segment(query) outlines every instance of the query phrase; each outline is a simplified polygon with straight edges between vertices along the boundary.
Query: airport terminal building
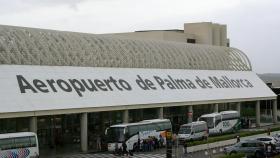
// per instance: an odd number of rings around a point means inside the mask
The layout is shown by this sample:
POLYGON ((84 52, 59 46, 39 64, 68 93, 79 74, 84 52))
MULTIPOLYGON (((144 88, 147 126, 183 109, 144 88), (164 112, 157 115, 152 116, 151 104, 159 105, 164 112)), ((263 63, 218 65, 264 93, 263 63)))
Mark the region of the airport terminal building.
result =
MULTIPOLYGON (((232 109, 241 111, 244 104, 249 103, 254 105, 256 114, 256 125, 260 126, 260 101, 272 101, 273 123, 277 122, 277 97, 253 71, 249 60, 245 54, 238 49, 227 47, 229 45, 224 26, 217 32, 217 25, 211 29, 206 28, 205 37, 200 28, 192 34, 188 31, 179 32, 180 39, 187 41, 185 42, 157 39, 163 37, 174 38, 178 31, 153 31, 151 36, 156 37, 147 39, 131 38, 132 34, 118 35, 111 34, 99 35, 29 28, 0 25, 0 133, 23 131, 32 131, 38 133, 39 143, 42 148, 62 148, 68 145, 82 151, 95 150, 96 146, 96 137, 104 135, 104 131, 109 125, 125 122, 136 122, 144 119, 163 118, 170 118, 174 126, 191 121, 202 114, 219 111, 225 109, 232 109), (158 36, 158 34, 164 34, 169 36, 158 36), (184 39, 190 36, 193 40, 184 39)), ((140 33, 149 34, 145 31, 140 33)))

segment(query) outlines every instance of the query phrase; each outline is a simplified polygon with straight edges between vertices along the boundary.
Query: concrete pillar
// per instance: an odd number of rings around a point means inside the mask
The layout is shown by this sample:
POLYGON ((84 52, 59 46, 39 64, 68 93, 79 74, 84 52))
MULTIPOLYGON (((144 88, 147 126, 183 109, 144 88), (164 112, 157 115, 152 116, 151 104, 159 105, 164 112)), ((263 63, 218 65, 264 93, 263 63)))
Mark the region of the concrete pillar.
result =
POLYGON ((219 112, 219 104, 214 104, 214 112, 219 112))
POLYGON ((236 109, 238 112, 240 116, 241 113, 241 102, 238 102, 236 105, 236 109))
POLYGON ((277 99, 273 100, 273 109, 272 107, 273 113, 273 123, 275 123, 276 125, 277 121, 277 99))
POLYGON ((87 152, 88 150, 88 114, 86 113, 82 113, 81 115, 80 122, 81 120, 80 124, 81 128, 80 126, 81 130, 81 148, 82 152, 87 152))
POLYGON ((194 122, 193 121, 193 107, 194 106, 190 105, 188 107, 188 123, 194 122))
POLYGON ((164 118, 164 114, 163 110, 164 112, 163 107, 160 107, 158 110, 158 117, 159 119, 163 119, 164 118))
POLYGON ((30 117, 29 128, 30 132, 38 133, 37 132, 37 117, 30 117))
POLYGON ((129 123, 129 111, 128 110, 124 110, 123 113, 123 123, 129 123))
POLYGON ((256 101, 256 126, 259 127, 260 125, 260 101, 256 101))

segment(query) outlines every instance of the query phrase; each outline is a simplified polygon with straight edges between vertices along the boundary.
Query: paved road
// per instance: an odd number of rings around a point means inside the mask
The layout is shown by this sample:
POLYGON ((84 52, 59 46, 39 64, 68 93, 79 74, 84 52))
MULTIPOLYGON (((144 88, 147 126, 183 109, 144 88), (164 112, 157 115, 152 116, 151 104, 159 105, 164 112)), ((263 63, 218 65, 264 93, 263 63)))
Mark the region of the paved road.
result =
MULTIPOLYGON (((222 141, 208 144, 199 145, 187 148, 189 153, 188 156, 181 155, 179 158, 184 157, 195 157, 204 158, 209 157, 210 154, 212 158, 213 157, 219 157, 216 155, 222 155, 223 149, 224 147, 235 143, 237 139, 229 139, 231 140, 222 141)), ((63 157, 70 158, 118 158, 112 154, 106 153, 101 153, 95 154, 91 153, 93 154, 74 154, 70 155, 56 156, 58 158, 65 158, 63 157)), ((164 158, 166 157, 165 153, 165 149, 161 149, 153 152, 141 153, 134 153, 134 156, 131 158, 164 158)), ((258 135, 250 136, 241 138, 241 140, 254 138, 260 136, 264 136, 268 134, 260 134, 258 135)), ((183 153, 182 148, 178 148, 178 150, 173 150, 173 155, 177 154, 175 153, 183 153)), ((41 156, 44 158, 52 158, 53 156, 47 157, 49 156, 41 156)), ((270 134, 272 134, 277 132, 273 132, 270 134)), ((278 134, 280 131, 277 131, 278 134)))
MULTIPOLYGON (((67 156, 63 156, 63 158, 129 158, 166 158, 165 150, 163 149, 159 150, 158 150, 152 153, 149 152, 145 153, 134 153, 134 155, 132 156, 116 156, 112 154, 108 153, 82 154, 76 154, 67 156)), ((214 158, 219 156, 222 155, 223 148, 216 148, 218 149, 214 149, 201 151, 190 153, 186 154, 188 155, 178 154, 177 158, 209 158, 209 156, 214 157, 214 158)), ((173 157, 175 157, 175 153, 177 155, 174 149, 173 152, 173 157)), ((176 152, 180 152, 179 148, 176 152)))

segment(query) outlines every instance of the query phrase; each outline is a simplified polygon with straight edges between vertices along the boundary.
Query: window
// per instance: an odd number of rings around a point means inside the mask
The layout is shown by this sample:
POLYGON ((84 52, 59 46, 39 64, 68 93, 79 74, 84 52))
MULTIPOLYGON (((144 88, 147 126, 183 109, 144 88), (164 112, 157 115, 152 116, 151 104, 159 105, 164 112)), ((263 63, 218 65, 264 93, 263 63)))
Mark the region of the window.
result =
POLYGON ((188 43, 196 43, 196 40, 194 39, 189 39, 188 37, 187 42, 188 43))
POLYGON ((258 140, 263 141, 271 141, 273 139, 267 138, 258 138, 258 140))
POLYGON ((15 139, 9 138, 7 139, 1 139, 0 142, 0 148, 1 150, 5 150, 12 149, 13 148, 14 140, 15 139))
POLYGON ((138 126, 130 126, 128 127, 129 135, 130 136, 134 136, 132 135, 138 134, 139 128, 138 130, 138 126))
POLYGON ((22 148, 29 147, 31 143, 30 140, 30 138, 28 137, 17 137, 19 138, 15 138, 15 147, 18 148, 22 148))
POLYGON ((244 147, 248 147, 248 143, 242 143, 241 146, 244 147))
POLYGON ((180 131, 179 129, 179 134, 190 134, 191 132, 191 126, 181 126, 180 131))
POLYGON ((14 149, 19 148, 36 147, 36 137, 32 136, 28 136, 24 137, 19 137, 13 138, 1 139, 0 142, 0 149, 3 150, 14 149))
POLYGON ((36 138, 34 137, 30 137, 30 146, 32 147, 36 147, 37 142, 36 144, 36 138))

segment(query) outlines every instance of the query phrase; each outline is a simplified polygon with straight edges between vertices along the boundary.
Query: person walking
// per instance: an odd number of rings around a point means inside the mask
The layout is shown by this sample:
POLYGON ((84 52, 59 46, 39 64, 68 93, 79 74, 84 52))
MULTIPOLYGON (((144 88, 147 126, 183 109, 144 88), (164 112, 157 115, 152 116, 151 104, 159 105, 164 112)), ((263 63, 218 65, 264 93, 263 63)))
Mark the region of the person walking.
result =
POLYGON ((267 135, 270 136, 271 130, 269 127, 267 130, 267 135))
POLYGON ((236 136, 237 142, 238 144, 240 141, 240 136, 238 135, 236 136))
POLYGON ((101 151, 101 136, 99 135, 97 135, 96 142, 97 147, 97 151, 101 151))
POLYGON ((123 151, 122 155, 125 155, 125 153, 127 157, 128 155, 126 142, 125 144, 125 140, 122 144, 122 147, 123 151))
POLYGON ((184 142, 183 153, 185 157, 187 154, 187 142, 184 142))

